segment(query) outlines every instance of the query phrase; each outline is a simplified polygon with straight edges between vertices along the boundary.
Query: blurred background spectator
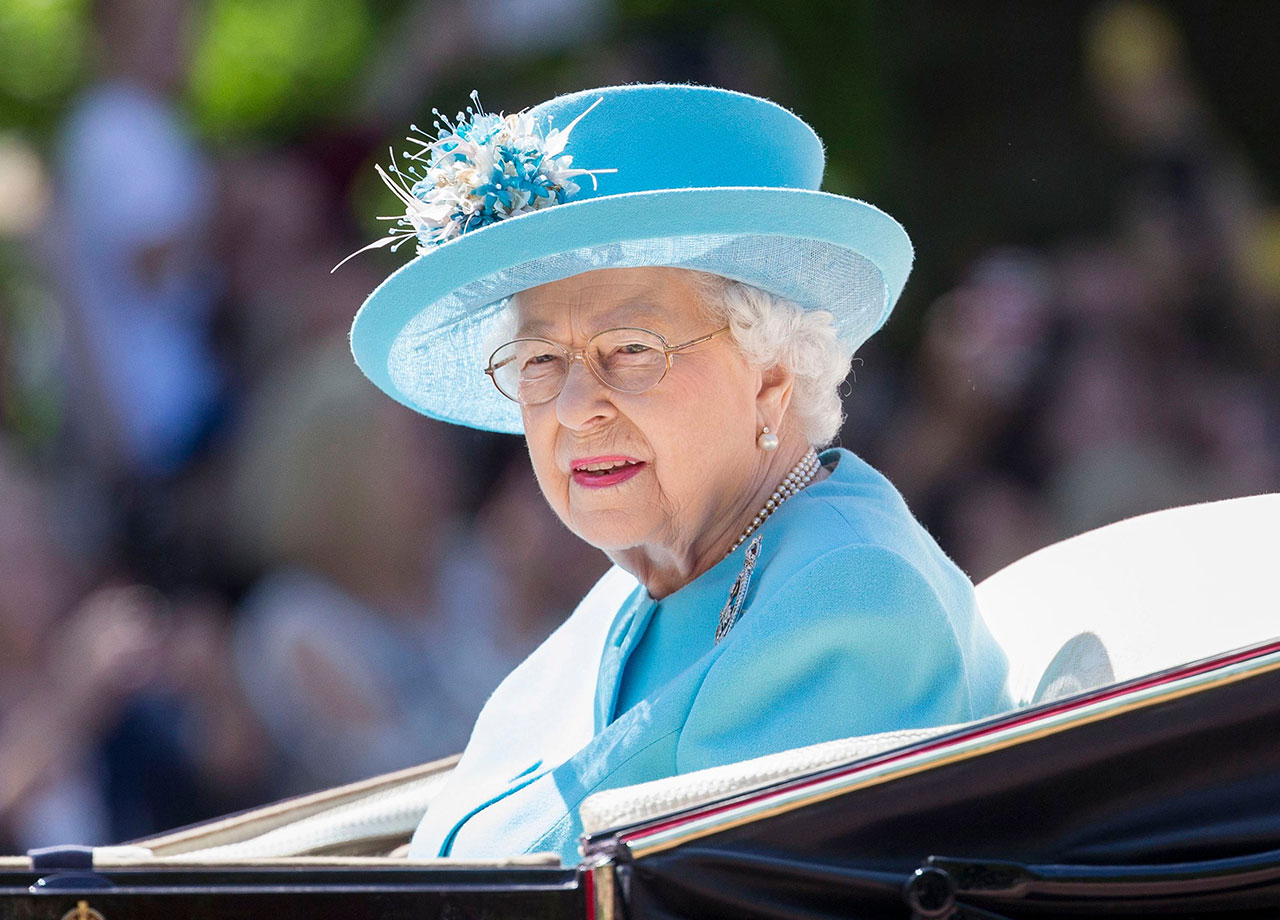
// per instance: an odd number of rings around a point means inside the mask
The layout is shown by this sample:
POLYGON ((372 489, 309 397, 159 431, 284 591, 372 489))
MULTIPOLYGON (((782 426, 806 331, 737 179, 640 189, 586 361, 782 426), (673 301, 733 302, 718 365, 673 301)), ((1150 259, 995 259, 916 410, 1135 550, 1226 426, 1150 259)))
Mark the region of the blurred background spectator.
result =
POLYGON ((392 206, 371 169, 432 106, 454 109, 474 87, 490 110, 515 110, 567 90, 633 80, 695 80, 768 95, 809 119, 828 144, 827 188, 876 202, 905 223, 917 244, 917 269, 891 325, 861 353, 849 382, 842 442, 885 471, 946 548, 976 581, 1044 544, 1134 513, 1280 487, 1280 124, 1272 71, 1280 5, 1118 1, 1071 4, 943 3, 573 0, 7 0, 0 12, 0 843, 7 852, 50 843, 115 841, 458 751, 488 691, 570 611, 607 562, 564 530, 536 492, 520 440, 439 426, 386 399, 354 369, 343 338, 357 304, 407 253, 370 252, 329 273, 339 260, 380 234, 376 217, 392 206))

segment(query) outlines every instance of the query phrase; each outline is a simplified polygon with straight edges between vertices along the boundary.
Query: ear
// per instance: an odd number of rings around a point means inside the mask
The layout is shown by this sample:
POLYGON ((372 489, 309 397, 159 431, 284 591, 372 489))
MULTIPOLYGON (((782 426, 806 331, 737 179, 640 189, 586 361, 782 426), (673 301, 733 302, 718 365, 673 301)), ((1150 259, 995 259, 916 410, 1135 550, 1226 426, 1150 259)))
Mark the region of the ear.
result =
POLYGON ((760 385, 756 397, 756 410, 760 426, 767 426, 776 433, 780 431, 782 421, 788 409, 793 390, 794 376, 791 371, 779 365, 775 365, 761 373, 760 385))

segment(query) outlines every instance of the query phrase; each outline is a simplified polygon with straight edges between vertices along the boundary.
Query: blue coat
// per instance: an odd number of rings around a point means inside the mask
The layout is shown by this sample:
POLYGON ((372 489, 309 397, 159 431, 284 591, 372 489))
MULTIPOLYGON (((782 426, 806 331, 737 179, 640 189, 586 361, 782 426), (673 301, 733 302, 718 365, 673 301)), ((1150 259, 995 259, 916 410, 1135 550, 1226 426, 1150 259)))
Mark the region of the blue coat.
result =
POLYGON ((972 585, 916 521, 886 479, 847 450, 823 453, 823 463, 839 460, 833 474, 787 501, 758 531, 762 543, 740 618, 722 642, 714 643, 716 624, 744 562, 745 546, 669 597, 655 602, 635 580, 616 568, 605 575, 566 622, 503 682, 481 712, 463 758, 418 828, 409 851, 415 857, 490 858, 536 852, 558 852, 567 863, 577 862, 580 802, 596 791, 652 780, 814 743, 882 731, 968 721, 1007 709, 1006 660, 976 613, 972 585))

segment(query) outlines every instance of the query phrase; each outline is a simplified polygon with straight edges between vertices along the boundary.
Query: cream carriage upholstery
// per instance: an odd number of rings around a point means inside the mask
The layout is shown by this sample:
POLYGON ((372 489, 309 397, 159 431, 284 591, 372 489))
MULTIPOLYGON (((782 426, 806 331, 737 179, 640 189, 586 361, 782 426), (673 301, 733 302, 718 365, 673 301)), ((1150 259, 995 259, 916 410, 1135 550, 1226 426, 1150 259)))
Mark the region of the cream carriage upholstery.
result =
POLYGON ((459 758, 453 757, 273 804, 141 841, 130 847, 101 848, 120 858, 149 853, 152 857, 189 862, 239 861, 286 856, 312 855, 369 856, 385 855, 408 840, 441 785, 459 758))
MULTIPOLYGON (((1280 493, 1184 507, 1131 519, 1055 544, 1014 563, 977 586, 983 616, 1010 659, 1010 692, 1018 705, 1028 705, 1153 672, 1280 636, 1280 493)), ((407 840, 453 764, 451 759, 335 789, 139 842, 137 849, 104 848, 103 858, 198 862, 249 861, 267 858, 389 854, 407 840)), ((588 832, 626 825, 909 744, 957 727, 945 726, 834 741, 640 785, 598 793, 582 805, 582 818, 588 832)))

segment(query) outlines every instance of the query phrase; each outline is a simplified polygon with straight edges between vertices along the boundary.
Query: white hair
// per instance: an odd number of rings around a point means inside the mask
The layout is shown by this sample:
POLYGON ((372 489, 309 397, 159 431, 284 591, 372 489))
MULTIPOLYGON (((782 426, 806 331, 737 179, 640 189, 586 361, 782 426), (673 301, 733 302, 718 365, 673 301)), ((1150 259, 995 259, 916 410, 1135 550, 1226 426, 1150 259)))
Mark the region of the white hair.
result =
POLYGON ((832 314, 823 310, 807 310, 794 302, 750 285, 705 272, 695 272, 697 290, 712 319, 728 326, 738 348, 751 365, 760 369, 780 367, 793 374, 794 381, 788 415, 810 445, 823 448, 834 440, 844 420, 839 388, 849 372, 853 351, 839 339, 832 314))

